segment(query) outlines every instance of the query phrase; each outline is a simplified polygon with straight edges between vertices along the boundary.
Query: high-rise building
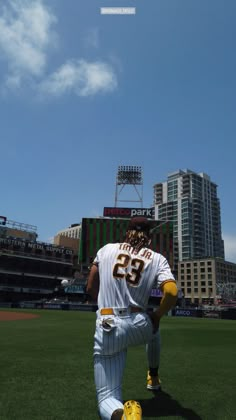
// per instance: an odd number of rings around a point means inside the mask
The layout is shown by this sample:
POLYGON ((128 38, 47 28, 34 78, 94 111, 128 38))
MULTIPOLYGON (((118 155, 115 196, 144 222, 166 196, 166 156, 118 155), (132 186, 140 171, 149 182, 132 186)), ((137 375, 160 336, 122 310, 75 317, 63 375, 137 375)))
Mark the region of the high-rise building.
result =
POLYGON ((177 171, 168 175, 167 181, 155 184, 154 187, 155 220, 172 221, 173 223, 174 258, 176 262, 185 260, 212 257, 216 257, 224 259, 224 243, 222 239, 221 228, 221 223, 220 202, 217 196, 217 186, 206 173, 196 173, 188 169, 177 171))

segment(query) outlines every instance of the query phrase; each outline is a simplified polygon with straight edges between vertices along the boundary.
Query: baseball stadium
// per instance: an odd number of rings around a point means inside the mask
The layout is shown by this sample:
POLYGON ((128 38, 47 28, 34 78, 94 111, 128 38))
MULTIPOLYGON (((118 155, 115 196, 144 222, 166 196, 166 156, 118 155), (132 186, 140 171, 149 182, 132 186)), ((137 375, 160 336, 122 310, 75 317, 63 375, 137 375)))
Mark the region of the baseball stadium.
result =
MULTIPOLYGON (((95 325, 96 302, 89 301, 85 291, 87 278, 91 262, 99 248, 108 242, 115 242, 123 238, 130 219, 123 217, 82 218, 81 229, 81 238, 77 256, 70 247, 58 246, 37 241, 37 229, 33 226, 21 224, 3 219, 0 229, 0 325, 1 347, 1 380, 0 416, 1 420, 59 420, 99 420, 94 382, 93 363, 93 340, 95 325), (69 287, 61 288, 61 282, 64 278, 70 281, 69 287)), ((209 316, 209 311, 197 310, 193 308, 182 308, 178 306, 164 317, 160 325, 162 345, 160 371, 161 383, 161 390, 155 393, 146 390, 146 375, 147 371, 145 349, 142 345, 128 349, 127 365, 123 382, 123 401, 134 399, 141 404, 144 420, 164 419, 213 420, 234 420, 236 415, 235 387, 236 375, 235 357, 236 345, 235 323, 225 310, 218 316, 209 316)), ((173 226, 171 222, 163 224, 153 220, 153 235, 151 247, 165 256, 173 267, 173 226)), ((153 289, 149 304, 150 308, 157 307, 162 296, 157 289, 153 289)))

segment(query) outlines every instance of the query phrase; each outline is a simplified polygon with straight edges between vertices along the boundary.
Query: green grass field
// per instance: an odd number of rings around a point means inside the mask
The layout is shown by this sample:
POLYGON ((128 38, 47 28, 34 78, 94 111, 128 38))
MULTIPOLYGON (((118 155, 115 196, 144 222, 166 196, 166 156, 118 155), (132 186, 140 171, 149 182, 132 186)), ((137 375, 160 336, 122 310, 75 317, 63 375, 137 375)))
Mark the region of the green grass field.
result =
MULTIPOLYGON (((98 420, 93 374, 93 365, 92 354, 95 313, 41 310, 32 312, 40 314, 40 318, 29 320, 0 322, 0 379, 0 420, 98 420)), ((124 380, 123 393, 124 400, 135 399, 141 403, 143 410, 143 420, 161 419, 236 420, 236 321, 208 319, 193 319, 165 317, 161 325, 162 351, 160 372, 162 380, 163 390, 155 397, 145 388, 147 366, 145 348, 141 346, 129 350, 124 380)))

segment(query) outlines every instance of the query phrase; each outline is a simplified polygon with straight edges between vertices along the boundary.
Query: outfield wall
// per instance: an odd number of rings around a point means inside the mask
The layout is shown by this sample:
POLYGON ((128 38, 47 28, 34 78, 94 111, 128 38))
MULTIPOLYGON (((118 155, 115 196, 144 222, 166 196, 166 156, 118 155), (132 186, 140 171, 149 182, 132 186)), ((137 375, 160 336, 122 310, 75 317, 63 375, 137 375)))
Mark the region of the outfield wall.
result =
POLYGON ((176 308, 172 310, 172 316, 183 317, 190 317, 218 319, 227 319, 236 320, 236 308, 218 309, 202 309, 182 308, 176 308))
MULTIPOLYGON (((9 308, 32 309, 62 310, 69 311, 83 311, 96 312, 97 308, 97 305, 91 304, 85 304, 73 302, 29 302, 24 302, 15 303, 5 302, 0 302, 0 308, 9 308)), ((167 314, 170 316, 193 318, 223 319, 236 320, 236 308, 231 308, 219 310, 200 309, 184 308, 176 308, 171 311, 167 314)), ((147 312, 153 311, 153 307, 149 306, 147 312)))

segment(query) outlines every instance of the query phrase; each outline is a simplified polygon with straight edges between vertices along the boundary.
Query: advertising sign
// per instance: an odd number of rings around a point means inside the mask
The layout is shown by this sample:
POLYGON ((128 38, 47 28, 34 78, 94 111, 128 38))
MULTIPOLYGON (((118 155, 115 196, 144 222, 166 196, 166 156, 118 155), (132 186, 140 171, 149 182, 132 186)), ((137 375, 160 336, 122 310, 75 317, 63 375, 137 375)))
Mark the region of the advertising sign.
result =
POLYGON ((220 311, 208 310, 204 310, 202 314, 203 317, 206 318, 214 318, 218 319, 221 318, 221 313, 220 311))
POLYGON ((64 289, 65 291, 65 293, 71 293, 84 294, 85 292, 85 286, 83 285, 76 285, 74 284, 69 286, 64 289))
POLYGON ((151 297, 162 297, 163 295, 163 294, 160 289, 152 289, 151 293, 151 297))
POLYGON ((193 317, 197 316, 197 311, 194 309, 183 309, 179 308, 181 309, 176 308, 175 311, 175 316, 188 317, 193 317))
POLYGON ((154 208, 130 208, 110 207, 105 207, 104 209, 103 216, 106 217, 130 218, 132 217, 139 216, 143 216, 151 219, 154 218, 154 208))
POLYGON ((0 248, 7 250, 17 250, 28 253, 32 252, 36 250, 42 252, 42 255, 49 252, 53 254, 58 257, 59 256, 64 255, 68 256, 68 255, 72 256, 74 254, 73 253, 72 249, 63 247, 57 246, 50 244, 39 242, 33 242, 29 241, 19 238, 15 239, 0 237, 0 248))

